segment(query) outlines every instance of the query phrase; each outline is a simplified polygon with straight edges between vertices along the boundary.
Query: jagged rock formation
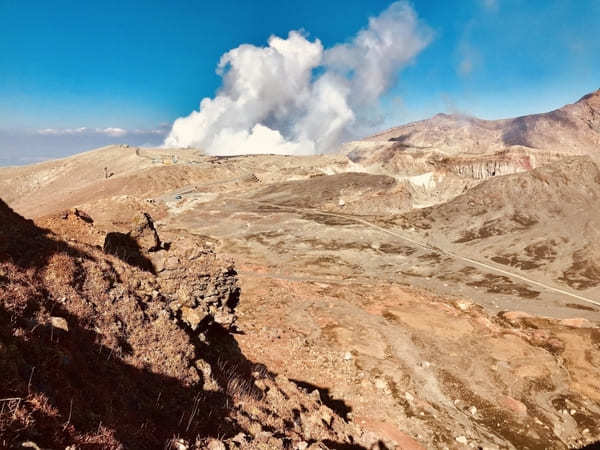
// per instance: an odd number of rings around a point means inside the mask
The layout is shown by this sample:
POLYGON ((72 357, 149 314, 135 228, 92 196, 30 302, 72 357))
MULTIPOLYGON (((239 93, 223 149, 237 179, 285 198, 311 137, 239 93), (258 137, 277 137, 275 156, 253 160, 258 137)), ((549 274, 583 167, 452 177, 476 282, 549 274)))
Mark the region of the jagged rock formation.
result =
POLYGON ((155 227, 152 219, 148 213, 144 212, 135 216, 133 220, 134 227, 130 235, 144 252, 152 252, 160 250, 163 247, 155 227))
POLYGON ((439 168, 443 170, 445 169, 462 177, 480 180, 492 177, 527 171, 533 168, 532 158, 529 155, 523 154, 512 155, 507 152, 503 152, 486 157, 445 158, 437 163, 439 168))
POLYGON ((163 293, 170 298, 169 308, 178 315, 194 330, 201 330, 215 323, 227 329, 231 329, 236 321, 235 308, 239 301, 240 289, 236 280, 236 272, 232 263, 224 261, 222 265, 215 264, 216 256, 213 251, 187 237, 182 237, 176 241, 169 244, 169 250, 152 255, 152 260, 156 269, 158 282, 163 293))
POLYGON ((236 272, 231 262, 224 262, 220 266, 213 251, 188 235, 182 236, 173 243, 162 243, 151 216, 146 212, 136 214, 132 222, 132 231, 128 233, 108 232, 105 238, 103 248, 104 252, 118 257, 128 263, 156 275, 156 280, 172 311, 176 314, 195 331, 203 332, 211 325, 215 323, 227 329, 231 329, 236 319, 234 310, 239 300, 239 288, 236 281, 236 272))

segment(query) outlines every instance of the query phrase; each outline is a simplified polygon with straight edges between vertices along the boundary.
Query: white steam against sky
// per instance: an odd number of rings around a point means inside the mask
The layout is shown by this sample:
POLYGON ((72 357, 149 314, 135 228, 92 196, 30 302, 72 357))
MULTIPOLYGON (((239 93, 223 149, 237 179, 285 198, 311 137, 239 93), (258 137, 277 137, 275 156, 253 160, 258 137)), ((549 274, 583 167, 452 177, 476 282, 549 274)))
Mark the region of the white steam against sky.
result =
POLYGON ((332 151, 344 140, 369 131, 381 121, 377 101, 392 85, 398 72, 406 65, 429 43, 431 36, 429 29, 420 23, 415 12, 407 2, 395 2, 377 17, 370 18, 368 27, 358 32, 350 42, 325 49, 319 39, 311 41, 301 32, 291 31, 286 39, 274 36, 270 37, 267 48, 245 44, 229 51, 221 57, 217 70, 224 80, 215 98, 203 98, 199 110, 175 121, 164 143, 169 147, 198 147, 213 155, 231 155, 264 153, 305 155, 332 151))

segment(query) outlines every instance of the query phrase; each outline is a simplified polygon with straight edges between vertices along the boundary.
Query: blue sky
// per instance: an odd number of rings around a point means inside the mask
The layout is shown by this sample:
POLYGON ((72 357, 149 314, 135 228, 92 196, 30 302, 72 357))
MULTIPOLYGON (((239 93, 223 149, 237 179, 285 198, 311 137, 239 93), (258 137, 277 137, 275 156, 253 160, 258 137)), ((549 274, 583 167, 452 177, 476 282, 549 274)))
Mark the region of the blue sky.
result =
MULTIPOLYGON (((304 30, 310 39, 319 38, 326 48, 348 40, 391 3, 387 1, 230 1, 87 1, 26 1, 0 0, 0 163, 23 163, 80 151, 102 143, 126 141, 137 145, 160 143, 170 123, 198 108, 201 98, 213 96, 222 81, 215 71, 220 55, 246 42, 263 47, 271 34, 285 37, 290 30, 304 30), (47 129, 72 131, 60 135, 35 132, 47 129)), ((507 117, 554 109, 600 87, 600 2, 596 0, 560 1, 491 0, 437 1, 412 1, 420 20, 432 30, 433 39, 399 75, 393 86, 381 100, 386 126, 424 118, 441 111, 466 113, 486 118, 507 117)))

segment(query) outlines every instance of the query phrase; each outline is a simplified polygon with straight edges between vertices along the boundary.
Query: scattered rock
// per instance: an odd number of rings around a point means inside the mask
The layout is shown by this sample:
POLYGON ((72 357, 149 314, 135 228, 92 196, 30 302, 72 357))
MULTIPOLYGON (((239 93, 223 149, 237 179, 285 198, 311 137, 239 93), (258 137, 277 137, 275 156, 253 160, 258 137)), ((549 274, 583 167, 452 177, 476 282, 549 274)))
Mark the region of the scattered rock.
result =
POLYGON ((456 442, 460 443, 461 444, 466 445, 468 442, 467 438, 464 436, 460 436, 455 438, 456 442))
POLYGON ((377 389, 383 390, 387 388, 388 387, 386 381, 379 378, 375 380, 374 384, 377 389))
POLYGON ((26 441, 21 443, 21 448, 27 448, 37 450, 41 450, 41 449, 37 444, 32 441, 26 441))
POLYGON ((523 319, 530 318, 534 317, 530 314, 522 311, 510 311, 506 312, 502 312, 498 314, 505 319, 512 323, 515 323, 523 319))
POLYGON ((240 432, 232 438, 231 437, 231 441, 241 445, 245 443, 247 440, 247 435, 242 432, 240 432))
POLYGON ((350 352, 346 352, 344 355, 343 359, 346 361, 348 361, 352 360, 353 357, 351 353, 350 352))
POLYGON ((321 420, 329 427, 331 427, 333 419, 333 417, 329 409, 325 407, 322 407, 320 411, 321 413, 321 420))
POLYGON ((386 440, 396 444, 398 449, 407 450, 426 450, 417 440, 400 430, 395 426, 389 423, 368 420, 368 428, 371 430, 363 434, 363 441, 370 449, 395 448, 392 446, 381 446, 386 440))
POLYGON ((320 393, 318 389, 314 389, 309 395, 315 401, 320 403, 322 401, 320 393))
POLYGON ((207 444, 206 449, 209 450, 227 450, 225 445, 222 441, 215 439, 213 439, 207 444))
POLYGON ((178 439, 171 441, 170 449, 171 448, 174 450, 188 450, 190 447, 189 443, 186 440, 182 439, 178 439))
POLYGON ((315 442, 309 446, 307 450, 328 450, 328 447, 327 447, 323 444, 319 442, 315 442))
POLYGON ((51 326, 57 329, 60 329, 66 332, 70 331, 69 330, 68 324, 66 320, 66 319, 60 317, 56 317, 52 316, 54 317, 50 317, 50 322, 51 326))
POLYGON ((201 307, 192 308, 185 306, 181 308, 181 316, 182 320, 188 324, 193 330, 197 329, 199 324, 208 316, 208 313, 204 311, 201 307))
POLYGON ((459 309, 463 311, 466 311, 470 309, 473 305, 473 303, 466 300, 464 300, 460 299, 462 300, 458 300, 455 302, 455 306, 459 309))
POLYGON ((507 409, 512 413, 521 416, 527 415, 527 406, 520 401, 508 396, 503 395, 499 399, 500 405, 507 409))

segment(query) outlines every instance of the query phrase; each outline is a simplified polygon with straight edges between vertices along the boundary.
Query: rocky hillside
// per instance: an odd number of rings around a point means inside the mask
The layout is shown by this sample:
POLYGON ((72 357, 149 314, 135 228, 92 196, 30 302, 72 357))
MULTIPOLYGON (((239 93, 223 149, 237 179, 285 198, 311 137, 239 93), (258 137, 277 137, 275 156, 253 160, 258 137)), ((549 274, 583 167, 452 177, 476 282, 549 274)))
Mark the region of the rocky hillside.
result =
POLYGON ((235 308, 240 297, 235 268, 193 238, 163 243, 150 217, 143 214, 135 219, 129 232, 100 233, 94 226, 92 218, 78 209, 42 220, 52 231, 21 217, 0 200, 0 371, 4 376, 0 389, 0 446, 4 448, 206 448, 312 448, 322 442, 348 446, 360 440, 360 433, 321 403, 318 393, 309 395, 290 382, 247 360, 230 334, 235 331, 235 308))
POLYGON ((403 218, 405 226, 414 226, 425 231, 428 240, 437 246, 454 249, 462 254, 487 257, 490 261, 551 280, 568 288, 579 290, 593 289, 600 286, 600 257, 599 234, 596 224, 600 222, 600 168, 588 157, 572 157, 527 172, 489 179, 447 203, 409 213, 403 218))

